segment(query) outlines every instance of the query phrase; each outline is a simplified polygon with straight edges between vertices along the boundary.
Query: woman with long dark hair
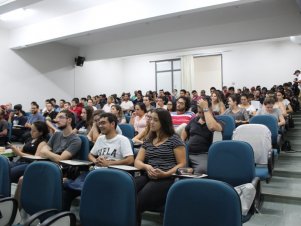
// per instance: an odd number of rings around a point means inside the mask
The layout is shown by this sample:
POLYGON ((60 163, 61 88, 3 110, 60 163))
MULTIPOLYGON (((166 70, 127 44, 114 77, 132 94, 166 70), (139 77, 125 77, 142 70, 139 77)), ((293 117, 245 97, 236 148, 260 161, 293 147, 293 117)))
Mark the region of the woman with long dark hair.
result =
POLYGON ((144 174, 135 178, 138 195, 137 219, 140 226, 141 222, 141 214, 145 211, 163 207, 165 203, 168 190, 174 181, 171 174, 175 173, 177 168, 184 167, 186 163, 185 149, 184 144, 174 130, 170 114, 166 109, 156 109, 151 113, 150 124, 150 131, 147 138, 140 149, 135 161, 135 167, 146 172, 144 174))
MULTIPOLYGON (((21 157, 25 155, 39 155, 39 152, 43 146, 47 144, 48 137, 49 135, 49 131, 47 126, 45 122, 39 121, 37 121, 32 124, 31 131, 31 138, 26 142, 24 146, 20 147, 13 145, 9 146, 16 155, 21 157)), ((22 160, 22 159, 18 161, 10 163, 11 167, 11 181, 15 183, 17 183, 19 178, 23 175, 26 168, 29 163, 22 160)))

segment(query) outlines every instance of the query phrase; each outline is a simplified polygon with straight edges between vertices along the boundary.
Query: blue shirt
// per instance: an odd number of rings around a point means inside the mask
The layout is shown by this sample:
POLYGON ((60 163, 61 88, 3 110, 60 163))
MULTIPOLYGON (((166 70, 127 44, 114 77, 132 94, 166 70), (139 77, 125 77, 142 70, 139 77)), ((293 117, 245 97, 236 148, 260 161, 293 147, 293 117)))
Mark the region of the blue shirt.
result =
POLYGON ((27 123, 32 124, 37 121, 45 121, 45 118, 39 113, 35 114, 31 114, 28 118, 27 123))

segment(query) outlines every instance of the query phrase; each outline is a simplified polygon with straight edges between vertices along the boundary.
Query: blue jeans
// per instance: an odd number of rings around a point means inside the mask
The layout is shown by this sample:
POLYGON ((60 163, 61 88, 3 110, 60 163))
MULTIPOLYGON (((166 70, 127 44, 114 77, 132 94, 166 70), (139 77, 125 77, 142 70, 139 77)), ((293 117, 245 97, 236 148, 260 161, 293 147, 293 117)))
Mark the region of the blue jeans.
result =
POLYGON ((28 162, 16 161, 18 162, 10 162, 11 178, 11 182, 16 183, 18 183, 19 178, 24 175, 25 170, 29 164, 28 162))

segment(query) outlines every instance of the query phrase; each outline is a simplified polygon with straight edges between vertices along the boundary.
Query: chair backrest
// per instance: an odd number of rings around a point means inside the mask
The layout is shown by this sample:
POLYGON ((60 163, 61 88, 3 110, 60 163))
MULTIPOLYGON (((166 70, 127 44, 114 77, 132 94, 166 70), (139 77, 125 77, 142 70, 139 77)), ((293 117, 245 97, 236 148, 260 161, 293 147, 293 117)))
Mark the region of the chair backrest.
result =
POLYGON ((136 226, 136 192, 134 180, 131 175, 123 171, 114 169, 97 169, 87 174, 81 195, 80 212, 80 220, 82 224, 91 226, 96 225, 132 226, 136 226))
POLYGON ((62 175, 61 170, 57 164, 51 162, 45 161, 37 161, 29 164, 25 171, 22 185, 20 201, 23 208, 27 213, 31 215, 39 211, 47 209, 55 209, 62 210, 62 175))
POLYGON ((88 160, 88 155, 90 151, 89 148, 89 141, 87 137, 83 135, 79 135, 80 138, 82 142, 81 144, 81 148, 79 154, 79 159, 82 160, 88 160))
POLYGON ((10 171, 9 160, 5 157, 1 155, 0 156, 0 196, 7 197, 9 197, 11 194, 11 190, 10 175, 10 171))
POLYGON ((133 126, 129 124, 119 124, 119 126, 122 132, 122 136, 123 135, 129 138, 130 139, 132 139, 135 135, 135 130, 133 126))
POLYGON ((272 115, 257 115, 253 117, 252 117, 249 122, 251 124, 261 124, 266 126, 270 129, 271 133, 272 144, 275 145, 277 145, 278 131, 278 123, 276 117, 272 115))
POLYGON ((233 140, 237 140, 244 141, 248 143, 252 146, 254 153, 254 159, 256 164, 268 164, 268 154, 272 147, 271 138, 271 133, 269 129, 264 125, 258 124, 244 124, 246 125, 241 125, 234 130, 232 138, 233 140))
POLYGON ((218 141, 212 144, 209 149, 208 154, 208 160, 207 173, 209 178, 226 182, 234 187, 240 185, 247 183, 251 183, 255 176, 255 169, 254 154, 251 145, 245 142, 241 141, 234 141, 218 141))
POLYGON ((204 179, 190 179, 188 180, 181 180, 172 185, 168 193, 165 207, 164 222, 163 226, 186 226, 190 225, 219 226, 242 226, 240 198, 234 189, 226 183, 214 180, 204 179))
POLYGON ((228 115, 219 115, 215 117, 217 118, 216 119, 223 122, 224 123, 224 127, 222 132, 223 140, 230 140, 232 139, 232 135, 235 128, 235 123, 234 118, 228 115))

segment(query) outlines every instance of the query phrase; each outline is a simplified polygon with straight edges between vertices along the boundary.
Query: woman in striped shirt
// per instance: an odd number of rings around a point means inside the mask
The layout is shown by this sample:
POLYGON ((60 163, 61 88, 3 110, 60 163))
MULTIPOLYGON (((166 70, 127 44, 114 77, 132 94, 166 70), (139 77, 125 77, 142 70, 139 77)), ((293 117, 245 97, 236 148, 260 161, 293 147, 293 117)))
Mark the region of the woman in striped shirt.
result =
POLYGON ((176 172, 176 168, 184 167, 186 163, 185 149, 184 144, 178 135, 174 131, 170 114, 166 109, 155 109, 151 115, 150 122, 150 131, 148 137, 140 149, 135 161, 135 167, 141 170, 145 170, 145 173, 140 176, 135 178, 138 195, 138 202, 137 215, 138 225, 141 225, 141 214, 147 210, 156 210, 164 206, 165 204, 167 193, 174 180, 171 175, 176 172))

